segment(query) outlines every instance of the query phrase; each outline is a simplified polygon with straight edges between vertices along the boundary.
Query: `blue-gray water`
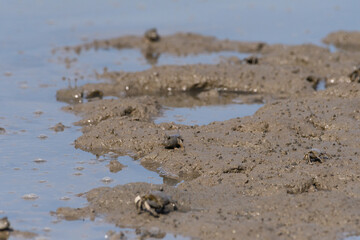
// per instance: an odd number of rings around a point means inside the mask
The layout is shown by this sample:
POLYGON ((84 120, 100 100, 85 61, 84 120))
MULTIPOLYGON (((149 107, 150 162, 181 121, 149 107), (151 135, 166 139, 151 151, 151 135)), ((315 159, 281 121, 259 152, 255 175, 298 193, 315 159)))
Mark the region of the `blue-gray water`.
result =
MULTIPOLYGON (((60 110, 64 103, 56 102, 55 95, 58 89, 67 87, 68 82, 62 80, 62 76, 74 78, 76 72, 86 76, 84 80, 79 80, 78 85, 90 82, 96 82, 93 71, 107 67, 111 70, 140 71, 150 67, 137 50, 109 51, 90 51, 80 56, 69 70, 50 51, 56 47, 80 44, 86 39, 107 38, 128 34, 141 34, 150 27, 157 27, 161 34, 169 34, 180 31, 192 32, 237 40, 292 44, 309 43, 321 44, 321 39, 331 32, 338 30, 358 30, 360 2, 356 0, 340 1, 290 1, 286 0, 266 1, 164 1, 150 1, 80 0, 76 1, 0 0, 0 127, 6 128, 6 135, 0 135, 0 216, 8 216, 15 229, 35 232, 50 239, 103 239, 107 230, 120 230, 98 218, 95 222, 88 221, 60 222, 48 213, 62 206, 79 207, 85 205, 87 200, 74 196, 78 193, 87 191, 95 187, 108 185, 100 181, 104 177, 110 177, 115 180, 107 186, 137 181, 160 183, 164 180, 155 173, 148 171, 128 157, 121 157, 117 160, 128 166, 116 174, 110 173, 106 165, 109 161, 109 156, 96 157, 91 154, 75 149, 71 143, 81 134, 80 129, 71 124, 80 118, 60 110), (60 122, 69 127, 63 132, 56 133, 48 128, 60 122), (34 200, 23 200, 23 195, 33 193, 39 197, 34 200), (46 159, 45 163, 34 163, 37 158, 46 159), (47 136, 46 140, 38 137, 42 134, 47 136)), ((203 108, 187 109, 177 109, 181 114, 168 112, 160 121, 176 121, 176 116, 182 114, 189 123, 204 124, 216 120, 224 120, 215 117, 229 113, 235 105, 210 107, 207 111, 215 108, 214 119, 210 115, 200 123, 197 115, 203 108), (194 113, 191 117, 180 111, 185 111, 194 113)), ((222 53, 176 58, 165 54, 160 56, 159 64, 217 63, 221 55, 239 55, 235 53, 222 53)), ((231 118, 237 116, 229 115, 224 118, 231 118)))

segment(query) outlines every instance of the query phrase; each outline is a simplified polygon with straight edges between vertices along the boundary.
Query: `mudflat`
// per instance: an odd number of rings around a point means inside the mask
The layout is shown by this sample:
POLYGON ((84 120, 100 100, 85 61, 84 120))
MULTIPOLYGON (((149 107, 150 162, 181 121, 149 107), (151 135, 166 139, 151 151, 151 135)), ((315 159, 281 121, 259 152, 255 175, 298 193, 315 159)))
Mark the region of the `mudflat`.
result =
POLYGON ((94 48, 133 48, 140 49, 148 61, 155 63, 160 54, 184 55, 224 51, 245 52, 251 55, 243 60, 236 57, 225 58, 217 64, 197 64, 181 66, 155 66, 142 72, 112 72, 105 70, 97 76, 108 80, 97 84, 87 84, 76 89, 63 89, 58 91, 57 99, 74 103, 80 96, 96 91, 101 94, 95 96, 94 101, 66 106, 64 110, 81 115, 83 119, 75 124, 83 126, 83 134, 75 142, 75 147, 99 155, 111 152, 121 155, 130 155, 148 169, 160 172, 168 182, 177 184, 151 185, 147 183, 133 183, 112 188, 107 187, 95 188, 85 194, 89 205, 82 208, 58 208, 55 214, 69 220, 104 216, 107 221, 118 226, 148 230, 155 226, 164 232, 199 239, 333 239, 360 234, 360 160, 359 155, 360 139, 360 48, 354 39, 359 39, 359 32, 336 32, 324 38, 324 42, 333 44, 340 49, 332 53, 328 48, 309 44, 293 46, 223 40, 196 34, 180 33, 150 40, 143 36, 126 36, 114 39, 100 40, 77 46, 66 47, 67 51, 81 52, 94 48), (162 114, 165 106, 193 106, 229 103, 235 99, 241 99, 244 103, 261 102, 265 104, 254 115, 200 126, 196 125, 191 126, 172 123, 155 124, 154 119, 162 114), (136 196, 146 194, 153 190, 161 190, 172 197, 178 209, 157 218, 146 212, 138 214, 134 202, 136 196), (183 147, 164 148, 164 137, 181 134, 183 147), (318 151, 327 155, 323 161, 309 160, 309 151, 318 151), (318 91, 317 85, 324 81, 327 89, 318 91), (116 96, 116 99, 100 99, 104 96, 116 96))

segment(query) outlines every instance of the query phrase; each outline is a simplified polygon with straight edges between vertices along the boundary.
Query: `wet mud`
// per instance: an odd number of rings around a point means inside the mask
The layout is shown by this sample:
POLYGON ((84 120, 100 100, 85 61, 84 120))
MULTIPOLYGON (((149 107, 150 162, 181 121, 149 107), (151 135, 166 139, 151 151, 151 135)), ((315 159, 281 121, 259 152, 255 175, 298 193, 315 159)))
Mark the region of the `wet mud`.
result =
POLYGON ((144 36, 125 36, 117 38, 102 40, 96 40, 92 42, 81 45, 66 47, 65 50, 72 50, 79 54, 84 50, 104 48, 129 49, 133 48, 136 49, 140 49, 142 53, 150 59, 156 55, 166 53, 179 56, 184 56, 192 54, 196 54, 225 51, 233 51, 247 53, 259 52, 266 44, 262 42, 243 42, 227 40, 220 40, 210 36, 205 36, 193 33, 179 33, 166 36, 162 36, 157 33, 159 39, 152 40, 145 32, 144 36))
MULTIPOLYGON (((145 46, 151 45, 161 53, 165 52, 178 55, 195 54, 206 51, 221 51, 225 50, 250 52, 256 55, 256 59, 226 59, 215 65, 201 64, 181 66, 155 66, 148 70, 134 73, 105 71, 98 76, 107 80, 103 83, 85 85, 77 88, 75 92, 99 90, 106 96, 117 96, 117 99, 107 99, 66 106, 65 110, 81 115, 83 119, 75 124, 83 126, 83 134, 75 142, 75 147, 99 155, 111 152, 139 159, 144 167, 158 172, 179 183, 175 186, 139 183, 97 188, 85 193, 89 205, 82 208, 59 208, 56 212, 58 217, 71 220, 104 216, 107 221, 122 227, 150 229, 155 226, 162 231, 198 239, 328 239, 343 238, 346 234, 359 235, 360 213, 358 206, 360 202, 359 122, 360 86, 352 75, 359 65, 360 52, 346 51, 331 52, 326 48, 313 45, 286 46, 218 40, 193 34, 177 34, 163 37, 153 42, 142 36, 137 37, 131 36, 95 42, 72 48, 77 51, 101 47, 136 48, 143 50, 145 46), (200 126, 169 123, 154 124, 154 119, 160 116, 165 106, 174 105, 187 106, 213 104, 223 101, 229 101, 239 97, 249 102, 260 101, 266 103, 254 115, 200 126), (134 202, 135 197, 153 190, 161 190, 170 195, 179 209, 156 218, 145 212, 138 214, 134 202), (182 147, 169 148, 164 147, 164 136, 181 135, 182 147), (314 148, 321 150, 327 157, 322 161, 308 161, 306 156, 314 148), (326 90, 316 91, 319 81, 325 81, 326 90)), ((67 89, 58 91, 58 97, 68 96, 67 89)), ((343 43, 353 48, 353 42, 343 43)), ((327 43, 337 44, 326 39, 327 43)))
POLYGON ((360 32, 358 31, 351 32, 343 31, 339 31, 330 34, 323 39, 323 42, 327 44, 331 44, 340 49, 342 49, 352 51, 360 51, 360 32))
POLYGON ((15 230, 13 229, 9 220, 7 217, 4 217, 0 219, 0 239, 2 240, 6 240, 10 238, 11 237, 16 238, 29 239, 33 239, 38 236, 37 234, 32 232, 15 230))

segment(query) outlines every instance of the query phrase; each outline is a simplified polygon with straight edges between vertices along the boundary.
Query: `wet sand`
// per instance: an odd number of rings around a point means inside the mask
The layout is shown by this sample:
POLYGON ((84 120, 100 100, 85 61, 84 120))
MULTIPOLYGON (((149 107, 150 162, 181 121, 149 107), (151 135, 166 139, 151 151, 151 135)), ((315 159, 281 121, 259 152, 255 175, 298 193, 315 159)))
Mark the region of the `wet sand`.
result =
MULTIPOLYGON (((83 135, 75 141, 75 147, 99 155, 110 152, 139 159, 144 167, 154 171, 161 169, 162 174, 180 183, 176 186, 139 183, 97 188, 85 193, 89 205, 83 208, 60 208, 55 212, 59 217, 71 220, 104 216, 107 221, 121 227, 148 229, 158 227, 162 231, 198 239, 336 239, 351 235, 359 235, 360 205, 359 122, 360 87, 358 70, 360 56, 359 47, 354 42, 359 32, 349 33, 338 32, 329 35, 323 40, 343 49, 332 53, 326 48, 309 44, 292 46, 222 40, 195 34, 177 34, 161 37, 159 41, 152 42, 141 36, 127 36, 114 39, 96 41, 65 49, 78 52, 93 48, 137 48, 144 52, 151 50, 151 56, 164 53, 182 55, 229 50, 254 54, 257 61, 234 58, 226 59, 217 64, 198 64, 182 66, 156 66, 143 72, 110 72, 106 70, 98 76, 109 80, 103 83, 83 85, 75 90, 81 92, 101 91, 106 96, 117 96, 112 100, 97 100, 80 104, 70 105, 63 109, 82 116, 83 120, 75 123, 82 126, 83 135), (228 93, 229 100, 241 96, 249 102, 261 101, 265 103, 253 116, 232 119, 201 126, 190 126, 172 123, 155 124, 154 119, 160 116, 165 106, 187 106, 213 104, 219 99, 222 93, 228 93), (160 188, 177 202, 178 210, 155 218, 147 213, 137 214, 134 202, 134 197, 160 188), (164 135, 180 134, 183 139, 184 148, 166 149, 163 145, 164 135), (328 158, 322 162, 309 162, 303 158, 313 147, 325 152, 328 158), (316 86, 322 80, 326 82, 326 90, 316 92, 316 86)), ((74 89, 58 90, 58 99, 72 102, 74 89)))

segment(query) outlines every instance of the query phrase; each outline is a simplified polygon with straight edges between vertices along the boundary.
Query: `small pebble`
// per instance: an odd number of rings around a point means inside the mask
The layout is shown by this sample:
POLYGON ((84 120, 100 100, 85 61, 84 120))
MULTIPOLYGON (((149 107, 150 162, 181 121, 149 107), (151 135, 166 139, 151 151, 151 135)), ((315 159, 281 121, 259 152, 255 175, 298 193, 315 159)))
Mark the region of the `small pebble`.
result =
POLYGON ((105 166, 109 167, 110 172, 115 173, 121 171, 125 166, 118 161, 116 160, 111 160, 109 164, 105 166))
POLYGON ((110 240, 126 239, 128 239, 125 236, 125 234, 123 232, 117 233, 113 231, 111 231, 111 230, 107 232, 104 237, 105 239, 110 240))
POLYGON ((49 137, 44 134, 40 134, 38 137, 38 138, 43 140, 48 138, 49 137))
POLYGON ((21 197, 25 200, 34 200, 39 198, 39 196, 33 193, 28 193, 30 194, 26 194, 21 197))
POLYGON ((28 84, 26 83, 22 83, 18 86, 22 89, 27 89, 28 88, 28 84))
POLYGON ((36 163, 43 163, 47 162, 47 160, 40 158, 38 158, 33 161, 36 163))
POLYGON ((60 122, 58 123, 54 126, 49 129, 51 129, 55 131, 56 132, 60 132, 64 131, 65 127, 65 126, 60 122))
POLYGON ((113 181, 114 180, 109 177, 104 177, 101 181, 105 183, 109 183, 113 181))
POLYGON ((42 115, 43 113, 43 112, 39 110, 40 111, 35 111, 34 114, 38 116, 42 115))

